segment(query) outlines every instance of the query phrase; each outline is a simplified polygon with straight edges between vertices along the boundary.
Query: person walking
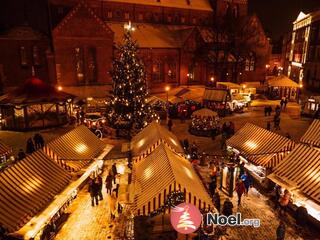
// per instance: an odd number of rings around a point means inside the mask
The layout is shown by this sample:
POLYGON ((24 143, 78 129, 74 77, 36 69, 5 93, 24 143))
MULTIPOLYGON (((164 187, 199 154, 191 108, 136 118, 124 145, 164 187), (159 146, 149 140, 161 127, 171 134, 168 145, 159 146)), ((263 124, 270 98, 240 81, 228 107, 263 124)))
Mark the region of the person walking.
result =
POLYGON ((114 220, 117 216, 118 203, 118 199, 117 199, 115 191, 114 190, 109 198, 109 206, 110 216, 111 220, 114 220))
POLYGON ((245 191, 246 190, 243 182, 241 179, 238 179, 236 184, 235 189, 237 193, 238 199, 238 206, 242 205, 241 204, 241 197, 245 191))
POLYGON ((248 192, 250 187, 252 187, 252 182, 251 178, 248 174, 246 170, 245 173, 241 176, 241 180, 243 181, 245 188, 245 196, 248 196, 248 192))
POLYGON ((268 109, 268 116, 271 116, 272 110, 272 106, 269 106, 268 109))
POLYGON ((209 191, 211 196, 213 196, 215 192, 217 186, 216 179, 216 175, 215 178, 212 178, 210 183, 209 184, 209 191))
POLYGON ((97 179, 95 179, 91 178, 89 184, 89 189, 88 189, 90 193, 91 199, 91 205, 93 206, 98 205, 98 196, 99 188, 97 179))
POLYGON ((114 184, 116 184, 116 178, 118 173, 117 172, 116 163, 113 163, 112 167, 111 171, 112 169, 112 173, 113 179, 114 184))
POLYGON ((286 189, 285 188, 284 194, 280 197, 279 201, 280 211, 280 215, 284 215, 286 211, 288 205, 291 199, 291 193, 286 189))
POLYGON ((109 175, 106 177, 105 185, 106 185, 107 193, 108 195, 110 191, 110 196, 112 192, 112 184, 113 178, 111 174, 107 174, 109 175))
POLYGON ((219 212, 220 212, 221 204, 221 202, 220 195, 218 191, 216 191, 213 196, 213 202, 215 207, 218 211, 219 212))
POLYGON ((222 213, 223 215, 228 217, 228 216, 232 215, 233 211, 233 205, 229 198, 227 198, 224 203, 223 206, 222 213))
POLYGON ((300 206, 296 209, 295 214, 295 219, 298 226, 299 227, 304 228, 307 224, 308 226, 308 213, 307 209, 303 206, 300 206))
POLYGON ((285 238, 286 226, 284 222, 282 221, 281 220, 277 228, 276 233, 277 240, 284 240, 285 238))
POLYGON ((25 158, 26 156, 26 155, 22 149, 20 149, 18 153, 18 158, 17 156, 18 160, 21 160, 25 158))
POLYGON ((103 200, 102 188, 103 186, 103 180, 101 176, 102 175, 98 175, 97 179, 95 180, 97 180, 98 188, 98 194, 100 202, 102 200, 103 200))
POLYGON ((35 148, 34 144, 32 140, 32 138, 29 138, 27 141, 26 149, 26 153, 28 154, 32 154, 35 150, 35 148))
POLYGON ((275 109, 275 115, 279 116, 281 112, 281 109, 279 105, 277 105, 275 109))
POLYGON ((268 113, 268 107, 266 105, 264 108, 264 113, 266 117, 268 113))
POLYGON ((281 111, 283 109, 284 105, 284 99, 282 98, 280 102, 281 111))
POLYGON ((168 126, 169 131, 172 131, 172 128, 173 124, 172 119, 169 119, 167 124, 168 126))
POLYGON ((289 99, 285 98, 283 103, 284 105, 284 109, 285 111, 288 101, 288 100, 289 99))
POLYGON ((267 130, 269 130, 270 132, 271 128, 271 124, 269 120, 267 123, 267 130))

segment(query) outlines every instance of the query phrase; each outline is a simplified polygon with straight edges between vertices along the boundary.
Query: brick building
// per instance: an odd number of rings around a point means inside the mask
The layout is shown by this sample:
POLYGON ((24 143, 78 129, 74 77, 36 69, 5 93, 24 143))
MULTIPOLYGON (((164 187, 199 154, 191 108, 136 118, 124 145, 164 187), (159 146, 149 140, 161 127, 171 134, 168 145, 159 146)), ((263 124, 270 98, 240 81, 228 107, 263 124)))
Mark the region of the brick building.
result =
MULTIPOLYGON (((267 59, 268 42, 260 22, 257 16, 248 16, 247 0, 112 0, 49 0, 49 25, 52 31, 49 38, 52 42, 54 53, 54 60, 48 69, 54 66, 54 71, 47 71, 47 75, 51 75, 52 82, 62 87, 66 91, 82 97, 104 97, 111 86, 111 78, 109 74, 115 52, 114 44, 122 41, 125 23, 131 21, 136 30, 133 34, 139 45, 139 53, 145 63, 148 83, 152 91, 162 91, 167 84, 174 86, 193 84, 207 84, 213 76, 216 81, 231 81, 235 82, 248 81, 259 81, 265 77, 265 66, 267 59), (238 53, 231 48, 232 43, 227 34, 223 32, 221 25, 229 16, 238 23, 238 29, 245 29, 238 35, 251 37, 241 41, 246 41, 246 46, 251 45, 246 53, 238 53)), ((237 37, 238 48, 246 48, 237 37)), ((43 77, 46 81, 50 77, 43 77)))

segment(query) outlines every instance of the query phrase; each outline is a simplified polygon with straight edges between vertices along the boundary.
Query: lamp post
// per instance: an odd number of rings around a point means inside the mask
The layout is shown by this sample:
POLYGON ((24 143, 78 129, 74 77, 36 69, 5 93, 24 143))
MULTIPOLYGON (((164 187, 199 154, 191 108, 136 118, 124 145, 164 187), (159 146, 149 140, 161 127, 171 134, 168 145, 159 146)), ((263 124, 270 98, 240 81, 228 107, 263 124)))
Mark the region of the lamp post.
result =
POLYGON ((169 98, 168 94, 170 89, 170 87, 168 86, 165 87, 166 95, 166 102, 167 116, 167 120, 169 117, 169 103, 168 96, 169 98))

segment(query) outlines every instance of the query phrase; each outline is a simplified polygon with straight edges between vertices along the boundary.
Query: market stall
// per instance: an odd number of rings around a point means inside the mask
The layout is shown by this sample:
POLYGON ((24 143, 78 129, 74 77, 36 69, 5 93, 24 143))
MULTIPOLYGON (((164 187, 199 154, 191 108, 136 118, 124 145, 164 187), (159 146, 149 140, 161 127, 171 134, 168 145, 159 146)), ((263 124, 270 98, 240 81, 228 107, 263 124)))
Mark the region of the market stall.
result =
POLYGON ((316 119, 315 119, 309 127, 303 136, 301 137, 300 142, 308 145, 312 147, 315 147, 320 148, 320 120, 316 119))
POLYGON ((291 151, 294 146, 294 142, 287 138, 250 123, 246 123, 242 128, 235 133, 236 134, 226 141, 227 148, 234 153, 239 156, 241 162, 245 162, 245 167, 255 179, 261 183, 265 185, 266 175, 272 172, 273 168, 278 165, 287 154, 291 151))
POLYGON ((211 88, 206 88, 204 92, 203 99, 203 106, 218 112, 219 116, 223 116, 227 114, 229 112, 231 112, 231 108, 230 110, 231 105, 230 100, 231 100, 231 96, 228 90, 227 89, 211 88))
POLYGON ((229 90, 230 94, 240 93, 240 92, 242 88, 243 87, 238 84, 231 82, 217 82, 217 87, 220 88, 226 89, 229 90))
POLYGON ((1 121, 2 129, 15 130, 21 131, 26 130, 43 128, 63 125, 67 123, 73 112, 73 100, 74 96, 64 92, 60 91, 54 87, 37 78, 33 77, 26 80, 24 84, 17 88, 0 97, 1 121))
POLYGON ((0 139, 0 168, 1 170, 2 166, 6 164, 8 160, 9 156, 12 152, 12 148, 8 146, 3 142, 0 139))
POLYGON ((193 112, 193 113, 191 117, 191 123, 189 127, 189 132, 194 135, 199 136, 213 136, 219 133, 219 118, 217 113, 209 109, 205 108, 193 112))
POLYGON ((24 159, 7 168, 0 173, 0 203, 0 221, 10 232, 14 232, 20 228, 36 215, 49 205, 52 200, 54 199, 55 195, 59 193, 69 184, 71 177, 65 170, 60 167, 41 150, 38 150, 24 159))
POLYGON ((96 157, 101 153, 105 146, 105 144, 93 133, 89 129, 83 125, 81 125, 76 128, 61 136, 45 145, 44 149, 45 153, 57 162, 61 166, 67 170, 72 172, 76 172, 80 170, 87 165, 96 157))
POLYGON ((178 139, 174 134, 164 127, 155 121, 151 123, 132 138, 131 143, 131 152, 136 161, 140 160, 144 157, 151 153, 156 147, 162 143, 164 143, 173 150, 178 153, 183 153, 184 151, 178 139))
POLYGON ((283 75, 279 76, 275 76, 267 79, 268 90, 267 92, 268 96, 272 99, 280 99, 284 97, 285 97, 290 101, 297 101, 299 94, 300 88, 299 84, 287 77, 283 75))
POLYGON ((130 198, 133 203, 133 211, 135 216, 140 215, 147 215, 159 209, 163 206, 168 195, 174 191, 182 192, 187 203, 191 203, 200 209, 214 209, 211 199, 197 174, 188 160, 172 151, 167 145, 161 143, 145 158, 141 161, 135 164, 133 168, 133 189, 129 192, 133 193, 130 198))
POLYGON ((297 206, 304 206, 312 217, 311 222, 317 221, 318 226, 320 226, 320 183, 319 179, 320 175, 320 150, 299 143, 288 156, 277 166, 272 174, 268 176, 269 179, 283 188, 289 190, 291 193, 293 204, 297 206))
POLYGON ((320 119, 320 96, 311 96, 303 106, 302 109, 301 115, 305 116, 312 117, 319 119, 320 119))

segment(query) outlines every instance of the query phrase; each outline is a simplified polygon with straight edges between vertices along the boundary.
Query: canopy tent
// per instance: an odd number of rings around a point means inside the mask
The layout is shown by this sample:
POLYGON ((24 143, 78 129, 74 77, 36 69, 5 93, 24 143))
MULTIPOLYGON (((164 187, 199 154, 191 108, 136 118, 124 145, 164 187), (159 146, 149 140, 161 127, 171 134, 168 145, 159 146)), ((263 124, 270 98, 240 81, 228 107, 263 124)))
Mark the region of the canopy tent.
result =
POLYGON ((35 77, 26 80, 23 85, 11 91, 4 95, 0 96, 0 106, 3 120, 2 124, 5 129, 23 130, 37 128, 42 128, 61 125, 67 123, 68 117, 71 113, 72 109, 72 101, 74 96, 58 90, 53 86, 35 77))
POLYGON ((216 89, 206 88, 203 95, 203 99, 204 101, 217 102, 225 102, 227 100, 227 96, 228 94, 227 90, 223 89, 216 89))
POLYGON ((286 76, 282 75, 273 77, 267 79, 268 86, 273 87, 286 87, 299 88, 299 84, 292 80, 286 76))
POLYGON ((226 141, 227 146, 229 146, 239 151, 241 155, 250 161, 257 165, 270 168, 275 167, 294 146, 294 142, 287 138, 250 123, 246 123, 242 128, 235 133, 236 134, 226 141))
POLYGON ((62 191, 68 184, 71 178, 71 177, 66 171, 61 168, 40 149, 12 166, 5 169, 0 175, 0 222, 11 232, 17 230, 48 205, 58 193, 62 191))
POLYGON ((44 148, 45 152, 62 166, 68 170, 73 171, 78 171, 86 165, 101 153, 104 148, 105 144, 93 133, 89 129, 83 125, 81 125, 47 144, 44 148))
POLYGON ((217 84, 218 88, 220 84, 221 85, 227 88, 228 89, 241 89, 242 87, 238 84, 230 82, 217 82, 217 84))
POLYGON ((269 179, 283 187, 289 190, 296 190, 301 192, 313 200, 319 203, 320 201, 320 180, 319 182, 320 174, 320 150, 301 144, 298 144, 288 156, 277 166, 272 174, 268 176, 269 179))
POLYGON ((180 191, 185 193, 185 201, 193 204, 200 208, 213 208, 212 201, 207 192, 200 179, 194 170, 191 163, 186 159, 175 153, 165 145, 162 142, 155 150, 142 161, 134 165, 133 170, 134 194, 134 211, 135 215, 147 215, 163 206, 167 195, 173 191, 180 191))
POLYGON ((217 117, 218 115, 217 113, 211 110, 206 108, 202 108, 202 109, 196 111, 192 113, 192 117, 201 118, 211 118, 213 119, 217 117))
POLYGON ((303 136, 301 137, 300 142, 307 144, 311 146, 314 146, 320 148, 320 120, 316 119, 315 119, 309 127, 303 136))
POLYGON ((152 150, 156 148, 160 143, 164 143, 176 152, 179 153, 183 153, 184 151, 178 139, 174 134, 158 123, 154 121, 132 138, 131 143, 131 151, 133 156, 140 157, 139 159, 152 152, 152 150))

